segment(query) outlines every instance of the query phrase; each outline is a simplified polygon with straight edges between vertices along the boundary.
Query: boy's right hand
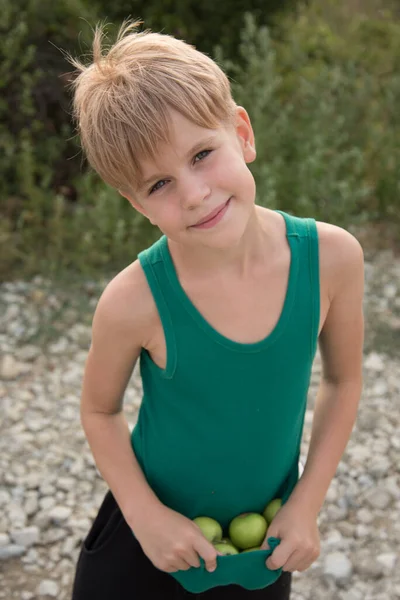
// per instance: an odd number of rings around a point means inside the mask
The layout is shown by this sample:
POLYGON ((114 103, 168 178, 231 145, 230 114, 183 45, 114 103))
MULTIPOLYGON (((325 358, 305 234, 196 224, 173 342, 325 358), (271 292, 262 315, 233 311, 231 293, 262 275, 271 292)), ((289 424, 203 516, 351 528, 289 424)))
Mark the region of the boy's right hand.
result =
POLYGON ((134 533, 146 555, 156 568, 169 573, 181 570, 187 570, 191 567, 200 567, 199 557, 204 558, 206 569, 211 572, 216 569, 216 558, 219 554, 212 544, 206 539, 200 529, 194 522, 177 512, 161 504, 156 511, 151 513, 151 518, 147 517, 146 521, 142 521, 135 529, 134 533))

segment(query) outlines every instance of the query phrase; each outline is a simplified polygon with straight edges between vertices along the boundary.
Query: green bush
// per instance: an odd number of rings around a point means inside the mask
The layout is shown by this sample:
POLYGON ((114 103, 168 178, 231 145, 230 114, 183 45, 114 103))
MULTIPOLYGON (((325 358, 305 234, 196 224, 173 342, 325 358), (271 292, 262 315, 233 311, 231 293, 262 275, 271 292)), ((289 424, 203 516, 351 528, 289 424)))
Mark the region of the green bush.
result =
POLYGON ((216 45, 219 44, 229 58, 234 60, 238 59, 237 50, 243 25, 245 12, 251 12, 260 24, 270 24, 275 16, 284 10, 290 10, 296 5, 296 0, 204 0, 200 2, 196 0, 116 0, 111 3, 106 0, 96 0, 97 9, 100 16, 117 25, 128 16, 142 19, 146 28, 174 35, 187 41, 208 54, 212 54, 216 45))
POLYGON ((349 25, 335 30, 320 16, 320 2, 312 2, 296 16, 285 17, 281 20, 278 39, 272 39, 266 27, 257 28, 253 17, 248 14, 239 50, 244 65, 239 68, 224 58, 219 49, 218 59, 232 75, 232 86, 236 100, 248 108, 255 129, 258 157, 252 168, 257 184, 259 203, 288 210, 344 225, 354 222, 395 219, 400 225, 399 181, 396 175, 400 162, 400 123, 396 108, 400 99, 400 75, 397 68, 400 58, 400 23, 353 17, 349 25), (367 41, 374 50, 365 52, 367 41), (382 37, 382 29, 388 34, 382 37))
MULTIPOLYGON (((313 0, 295 13, 281 17, 272 30, 258 24, 254 17, 247 15, 238 47, 239 60, 234 62, 222 47, 214 49, 216 58, 230 75, 235 99, 249 110, 256 136, 257 159, 252 168, 257 184, 257 200, 260 204, 339 224, 347 228, 352 224, 381 221, 400 225, 399 181, 400 149, 400 126, 397 108, 400 97, 400 23, 393 18, 356 15, 350 17, 332 0, 313 0)), ((0 276, 27 276, 40 272, 59 274, 66 270, 84 274, 115 271, 133 260, 140 249, 149 244, 160 235, 119 194, 104 184, 80 162, 80 152, 68 116, 69 103, 59 74, 69 70, 69 65, 49 41, 72 53, 77 40, 77 14, 82 15, 80 4, 67 3, 72 20, 50 17, 39 23, 42 14, 66 10, 66 1, 50 4, 25 1, 18 11, 7 1, 1 26, 8 35, 0 37, 0 145, 0 186, 3 217, 0 223, 1 261, 0 276), (48 46, 52 48, 51 58, 45 57, 48 46)))
MULTIPOLYGON (((0 196, 6 214, 21 219, 35 219, 38 212, 43 217, 51 213, 51 206, 44 207, 42 202, 47 202, 45 191, 58 189, 79 172, 79 146, 73 138, 73 129, 70 123, 69 110, 70 101, 65 83, 66 62, 58 47, 78 48, 76 30, 78 18, 88 16, 87 9, 77 0, 18 0, 0 0, 1 21, 0 26, 0 196)), ((82 41, 89 38, 88 25, 82 20, 82 41)))

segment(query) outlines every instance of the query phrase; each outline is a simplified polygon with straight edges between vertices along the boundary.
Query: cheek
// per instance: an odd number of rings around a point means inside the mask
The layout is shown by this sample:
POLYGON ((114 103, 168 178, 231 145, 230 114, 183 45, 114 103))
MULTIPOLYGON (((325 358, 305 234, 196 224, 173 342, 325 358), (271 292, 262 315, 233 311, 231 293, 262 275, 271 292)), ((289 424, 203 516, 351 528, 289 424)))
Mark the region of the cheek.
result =
POLYGON ((158 225, 162 229, 168 230, 176 228, 179 224, 181 220, 181 212, 174 204, 171 199, 163 198, 163 202, 161 202, 156 206, 152 207, 151 215, 149 213, 149 217, 152 223, 158 225))
POLYGON ((235 152, 231 152, 222 157, 215 170, 215 181, 227 184, 231 186, 237 186, 241 188, 244 186, 247 187, 252 176, 243 160, 243 157, 235 152))
POLYGON ((245 163, 241 160, 231 160, 225 172, 225 179, 233 189, 232 190, 234 193, 235 191, 239 194, 243 194, 247 197, 251 193, 255 192, 255 184, 253 176, 245 163))

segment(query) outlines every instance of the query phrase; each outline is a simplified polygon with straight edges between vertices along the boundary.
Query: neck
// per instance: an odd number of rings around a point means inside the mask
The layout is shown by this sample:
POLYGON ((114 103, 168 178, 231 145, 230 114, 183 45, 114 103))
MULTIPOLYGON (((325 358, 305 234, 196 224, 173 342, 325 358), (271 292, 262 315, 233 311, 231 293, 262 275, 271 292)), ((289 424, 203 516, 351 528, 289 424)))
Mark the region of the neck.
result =
POLYGON ((185 247, 169 239, 169 246, 177 269, 182 277, 198 278, 214 276, 229 272, 244 278, 256 264, 264 263, 270 259, 274 246, 273 228, 264 208, 255 206, 242 237, 234 244, 227 247, 218 248, 206 246, 185 247))

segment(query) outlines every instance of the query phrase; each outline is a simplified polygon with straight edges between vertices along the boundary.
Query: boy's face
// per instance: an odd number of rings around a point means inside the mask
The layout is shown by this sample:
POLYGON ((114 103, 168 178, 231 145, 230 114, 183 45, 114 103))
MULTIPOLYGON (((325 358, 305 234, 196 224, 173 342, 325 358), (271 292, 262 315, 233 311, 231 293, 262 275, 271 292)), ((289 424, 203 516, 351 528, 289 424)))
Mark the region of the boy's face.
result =
POLYGON ((155 159, 141 162, 144 184, 137 190, 134 198, 126 196, 132 205, 143 214, 169 238, 175 242, 184 245, 223 248, 236 243, 241 238, 254 211, 255 183, 247 164, 255 159, 254 137, 248 115, 243 108, 237 107, 236 124, 230 128, 222 127, 216 130, 205 129, 194 124, 178 113, 171 111, 171 135, 169 143, 161 145, 155 159))

